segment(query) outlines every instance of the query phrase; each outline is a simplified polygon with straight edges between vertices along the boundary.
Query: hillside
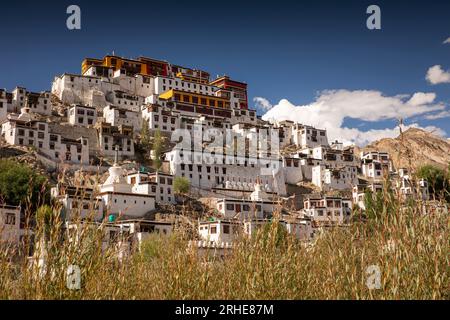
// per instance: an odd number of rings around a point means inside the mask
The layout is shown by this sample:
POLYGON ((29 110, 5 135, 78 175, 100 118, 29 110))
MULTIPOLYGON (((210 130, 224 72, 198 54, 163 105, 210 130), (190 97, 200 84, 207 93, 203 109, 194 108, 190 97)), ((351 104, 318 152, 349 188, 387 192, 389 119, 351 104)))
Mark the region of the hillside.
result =
POLYGON ((450 162, 450 141, 437 136, 430 132, 415 128, 411 128, 403 133, 403 137, 399 135, 396 139, 388 138, 382 139, 371 144, 364 148, 365 151, 373 150, 378 151, 387 151, 391 156, 396 168, 403 167, 409 167, 416 168, 424 164, 431 164, 444 169, 447 168, 450 162))

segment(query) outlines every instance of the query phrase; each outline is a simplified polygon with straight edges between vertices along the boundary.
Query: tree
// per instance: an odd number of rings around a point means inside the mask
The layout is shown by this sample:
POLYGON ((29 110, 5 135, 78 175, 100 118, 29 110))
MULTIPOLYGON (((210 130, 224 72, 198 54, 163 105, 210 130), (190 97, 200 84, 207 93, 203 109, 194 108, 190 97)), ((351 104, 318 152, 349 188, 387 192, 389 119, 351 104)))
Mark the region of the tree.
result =
POLYGON ((441 200, 445 199, 450 202, 450 188, 448 179, 447 179, 445 171, 439 168, 432 165, 424 165, 417 170, 417 177, 421 179, 425 179, 428 183, 430 196, 437 200, 441 200))
POLYGON ((190 188, 190 182, 187 178, 179 176, 177 177, 175 177, 173 184, 174 192, 177 194, 181 195, 185 195, 189 192, 190 188))
POLYGON ((31 168, 27 166, 8 159, 0 159, 0 200, 10 205, 20 205, 25 206, 29 205, 33 212, 42 204, 49 203, 49 190, 46 177, 35 173, 31 168))
POLYGON ((141 139, 140 141, 142 146, 144 150, 148 150, 150 146, 150 139, 151 139, 148 122, 149 121, 143 120, 142 124, 141 135, 141 139))
POLYGON ((159 129, 155 131, 153 139, 153 149, 152 147, 153 155, 153 162, 154 166, 157 171, 161 168, 162 164, 161 158, 162 152, 162 146, 163 142, 160 130, 159 129))

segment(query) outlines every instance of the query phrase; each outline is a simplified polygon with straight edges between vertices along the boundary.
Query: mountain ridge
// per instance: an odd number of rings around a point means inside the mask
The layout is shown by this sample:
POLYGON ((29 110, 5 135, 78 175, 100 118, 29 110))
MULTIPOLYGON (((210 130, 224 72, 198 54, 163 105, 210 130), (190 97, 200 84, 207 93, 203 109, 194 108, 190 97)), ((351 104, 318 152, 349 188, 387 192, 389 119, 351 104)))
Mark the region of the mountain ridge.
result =
POLYGON ((450 140, 436 135, 432 132, 416 128, 410 128, 403 132, 396 138, 384 138, 374 142, 365 147, 360 149, 364 151, 384 151, 389 153, 396 169, 403 167, 415 169, 426 164, 430 164, 446 170, 450 163, 450 140))

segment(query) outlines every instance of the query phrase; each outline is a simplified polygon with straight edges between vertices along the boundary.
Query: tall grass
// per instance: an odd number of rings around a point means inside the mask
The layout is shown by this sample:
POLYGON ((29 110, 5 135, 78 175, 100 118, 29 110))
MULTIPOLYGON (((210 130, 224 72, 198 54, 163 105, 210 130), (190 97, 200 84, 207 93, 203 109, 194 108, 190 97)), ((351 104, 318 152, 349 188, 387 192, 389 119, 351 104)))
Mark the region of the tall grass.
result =
POLYGON ((196 248, 190 248, 185 238, 176 233, 169 237, 153 235, 142 245, 141 249, 122 259, 117 259, 117 248, 112 246, 105 250, 101 246, 103 234, 100 228, 80 228, 81 232, 76 241, 68 241, 62 230, 62 223, 55 219, 48 229, 36 230, 37 243, 34 257, 45 257, 45 268, 39 267, 23 255, 21 259, 11 259, 13 253, 10 248, 1 248, 0 253, 0 299, 7 299, 449 299, 449 223, 448 214, 420 215, 412 205, 407 211, 387 212, 375 221, 362 223, 358 222, 347 228, 338 227, 327 229, 310 246, 299 242, 284 233, 275 218, 268 228, 261 230, 252 239, 240 239, 224 259, 217 256, 200 254, 196 248), (67 267, 76 264, 81 269, 81 288, 77 290, 67 289, 67 267), (372 265, 377 266, 381 272, 379 289, 368 289, 366 269, 372 265))

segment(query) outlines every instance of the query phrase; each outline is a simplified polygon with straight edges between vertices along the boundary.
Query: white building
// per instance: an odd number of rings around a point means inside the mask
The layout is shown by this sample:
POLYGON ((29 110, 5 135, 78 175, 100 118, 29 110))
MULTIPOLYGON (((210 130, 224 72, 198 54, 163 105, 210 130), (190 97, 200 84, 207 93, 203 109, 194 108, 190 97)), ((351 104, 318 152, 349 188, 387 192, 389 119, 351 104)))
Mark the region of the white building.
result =
POLYGON ((181 115, 180 112, 174 111, 168 108, 163 107, 159 105, 153 104, 142 106, 142 116, 143 120, 148 122, 149 129, 154 130, 158 129, 162 132, 172 132, 179 128, 180 128, 181 115))
POLYGON ((122 125, 118 127, 112 126, 111 124, 104 122, 97 124, 98 134, 98 139, 101 152, 104 156, 110 157, 115 154, 115 147, 117 146, 121 156, 124 157, 134 157, 134 150, 133 127, 122 125))
POLYGON ((392 172, 392 161, 391 161, 388 153, 384 152, 378 152, 372 151, 370 152, 361 152, 361 171, 363 176, 376 180, 382 180, 387 175, 392 172))
MULTIPOLYGON (((259 219, 255 218, 251 219, 247 219, 243 221, 231 219, 214 219, 199 222, 198 231, 200 238, 204 241, 218 245, 232 247, 232 243, 239 239, 241 236, 249 237, 253 236, 257 231, 273 222, 267 219, 259 219)), ((286 229, 287 233, 292 235, 297 239, 303 241, 309 241, 313 239, 315 232, 310 219, 293 219, 289 220, 280 220, 279 223, 286 229)))
POLYGON ((27 92, 26 99, 26 105, 30 110, 32 112, 43 115, 52 115, 51 94, 50 92, 43 92, 37 93, 31 92, 27 92))
POLYGON ((103 108, 103 117, 105 121, 113 126, 119 127, 123 125, 126 126, 131 126, 135 132, 140 132, 142 124, 141 112, 133 111, 125 108, 121 108, 109 105, 103 108))
POLYGON ((264 158, 233 156, 229 156, 217 152, 215 153, 174 149, 164 155, 169 162, 170 168, 170 173, 175 176, 182 176, 188 178, 193 186, 197 188, 209 190, 213 188, 220 188, 252 191, 259 176, 266 192, 275 192, 281 195, 286 195, 286 190, 281 159, 264 158))
POLYGON ((75 104, 103 107, 107 105, 106 95, 111 92, 121 89, 119 84, 116 84, 104 78, 96 76, 86 76, 71 74, 64 74, 55 78, 52 85, 52 93, 56 95, 61 101, 70 105, 75 104))
POLYGON ((347 166, 339 168, 329 168, 324 165, 317 165, 312 168, 312 183, 317 186, 323 191, 336 190, 351 190, 353 185, 357 184, 358 180, 357 176, 358 174, 356 166, 347 166))
POLYGON ((109 168, 109 177, 101 187, 99 196, 102 198, 107 213, 106 216, 112 215, 119 216, 124 216, 136 218, 140 218, 155 209, 155 196, 152 195, 133 192, 133 186, 127 182, 123 169, 117 165, 117 152, 116 154, 116 160, 114 166, 109 168))
POLYGON ((185 81, 179 78, 158 76, 154 78, 155 89, 154 93, 158 95, 170 90, 174 89, 175 90, 206 95, 214 96, 216 91, 220 89, 215 86, 204 83, 197 83, 189 81, 185 81))
POLYGON ((174 178, 172 175, 159 172, 148 173, 146 172, 132 172, 127 175, 127 182, 133 186, 133 192, 152 195, 155 196, 156 203, 167 204, 175 204, 175 198, 173 188, 173 184, 174 178))
POLYGON ((140 112, 141 107, 144 103, 144 97, 139 96, 127 93, 123 91, 119 90, 114 90, 116 91, 109 92, 104 96, 109 105, 113 105, 121 108, 137 112, 140 112))
POLYGON ((242 223, 238 221, 234 220, 220 219, 215 219, 208 221, 203 221, 199 222, 198 230, 200 238, 205 241, 219 244, 222 243, 226 243, 230 244, 236 240, 242 233, 242 223))
POLYGON ((53 162, 58 161, 76 164, 89 164, 89 146, 88 139, 83 137, 75 140, 65 138, 58 134, 50 132, 48 122, 33 120, 29 113, 29 109, 24 107, 20 115, 10 115, 7 120, 2 123, 2 135, 10 145, 23 146, 36 148, 38 152, 53 162))
POLYGON ((311 197, 304 200, 304 214, 309 217, 315 222, 319 225, 329 225, 342 224, 349 220, 351 215, 352 205, 352 201, 349 199, 344 199, 340 197, 325 196, 323 197, 311 197))
POLYGON ((90 127, 95 125, 97 121, 97 113, 96 108, 87 106, 76 105, 72 105, 69 109, 68 114, 68 120, 71 125, 77 126, 90 127))
POLYGON ((261 178, 257 177, 256 182, 254 186, 254 190, 247 199, 229 198, 218 198, 216 204, 216 209, 219 214, 226 219, 236 219, 240 220, 251 219, 264 219, 272 217, 275 210, 280 209, 275 201, 270 199, 270 197, 264 190, 262 183, 261 178))
POLYGON ((292 142, 299 147, 304 148, 312 148, 318 146, 328 146, 328 141, 327 137, 326 130, 319 129, 313 128, 315 127, 299 124, 295 124, 292 129, 292 142))
POLYGON ((380 182, 371 181, 366 183, 353 185, 352 192, 353 203, 363 210, 365 210, 365 201, 366 193, 369 192, 375 197, 380 193, 383 192, 383 184, 380 182))
POLYGON ((3 204, 0 204, 0 245, 9 245, 18 246, 21 242, 22 238, 26 233, 22 224, 21 226, 21 208, 17 206, 11 206, 3 204))
POLYGON ((79 219, 85 219, 93 221, 102 221, 104 213, 103 202, 101 198, 97 197, 93 189, 82 187, 76 187, 58 184, 57 186, 51 189, 52 198, 56 200, 60 205, 62 218, 66 221, 71 221, 79 219))
POLYGON ((426 201, 430 199, 429 188, 428 180, 420 179, 418 181, 414 181, 410 175, 409 170, 405 168, 400 168, 398 171, 398 176, 395 181, 396 187, 401 196, 402 200, 407 200, 414 197, 418 200, 426 201))

